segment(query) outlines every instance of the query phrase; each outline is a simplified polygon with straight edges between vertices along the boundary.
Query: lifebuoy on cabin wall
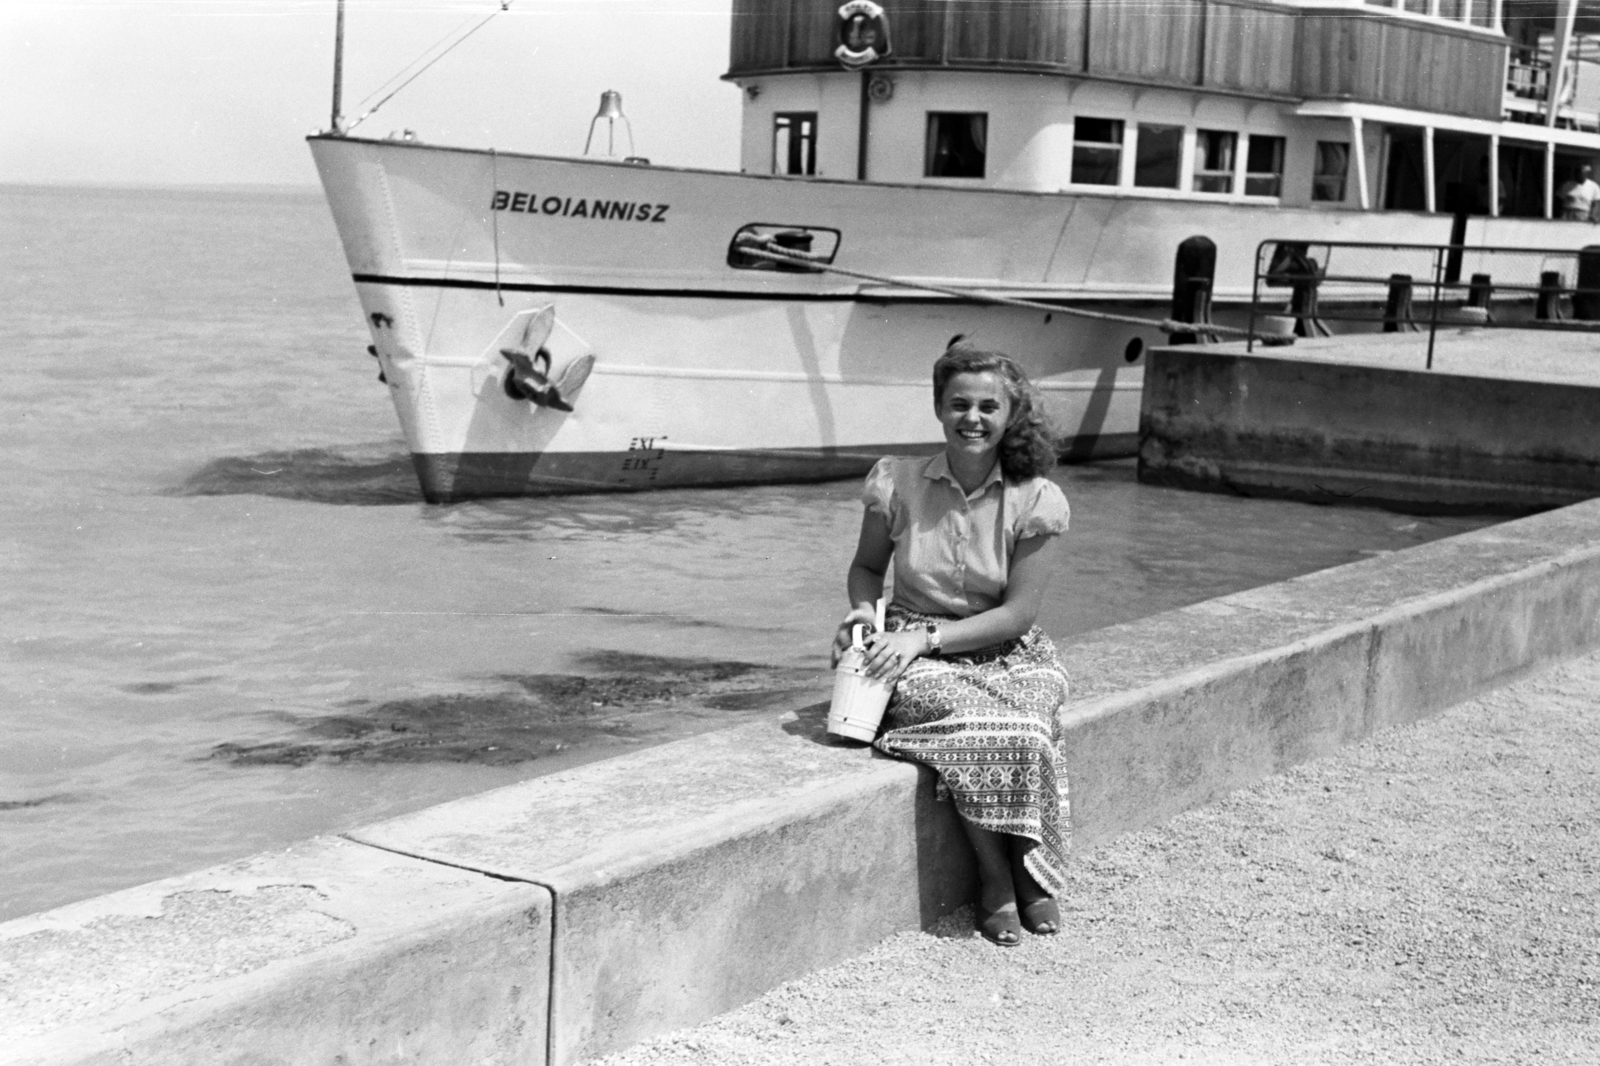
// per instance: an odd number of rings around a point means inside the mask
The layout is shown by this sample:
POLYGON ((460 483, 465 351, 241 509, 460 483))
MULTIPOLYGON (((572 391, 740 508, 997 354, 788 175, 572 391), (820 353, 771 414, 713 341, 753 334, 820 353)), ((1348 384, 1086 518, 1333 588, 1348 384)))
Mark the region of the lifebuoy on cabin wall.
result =
POLYGON ((839 8, 839 45, 833 54, 846 69, 860 69, 890 54, 890 42, 887 15, 882 7, 871 0, 851 0, 839 8))

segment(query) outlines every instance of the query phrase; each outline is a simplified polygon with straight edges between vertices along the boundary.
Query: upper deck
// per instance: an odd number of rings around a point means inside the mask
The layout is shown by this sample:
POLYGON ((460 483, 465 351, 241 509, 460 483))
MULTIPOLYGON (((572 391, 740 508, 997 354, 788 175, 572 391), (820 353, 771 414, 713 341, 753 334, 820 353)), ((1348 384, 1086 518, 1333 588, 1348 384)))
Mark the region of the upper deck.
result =
POLYGON ((1590 169, 1600 174, 1600 73, 1584 35, 1600 32, 1599 0, 880 0, 892 49, 859 69, 843 69, 838 53, 843 14, 837 0, 734 0, 728 79, 745 89, 743 169, 749 172, 906 182, 956 183, 1098 195, 1197 198, 1346 210, 1382 209, 1556 218, 1567 212, 1566 192, 1590 169))
MULTIPOLYGON (((943 0, 882 0, 892 31, 893 52, 874 66, 885 68, 1040 72, 1277 98, 1350 101, 1482 119, 1501 117, 1509 41, 1500 30, 1499 0, 1410 0, 1405 6, 1302 0, 1164 0, 1159 4, 1125 0, 943 0)), ((742 78, 786 72, 837 70, 838 0, 734 0, 729 77, 742 78)))

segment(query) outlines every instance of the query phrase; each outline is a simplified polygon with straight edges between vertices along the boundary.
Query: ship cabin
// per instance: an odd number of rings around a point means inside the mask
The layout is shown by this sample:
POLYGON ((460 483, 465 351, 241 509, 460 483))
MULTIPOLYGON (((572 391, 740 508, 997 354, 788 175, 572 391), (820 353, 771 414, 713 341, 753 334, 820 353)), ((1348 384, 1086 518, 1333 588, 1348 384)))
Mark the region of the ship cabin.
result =
POLYGON ((1560 219, 1564 187, 1589 165, 1600 175, 1600 37, 1599 0, 910 0, 734 0, 729 73, 744 94, 741 167, 747 173, 1100 195, 1204 199, 1349 211, 1397 210, 1560 219))

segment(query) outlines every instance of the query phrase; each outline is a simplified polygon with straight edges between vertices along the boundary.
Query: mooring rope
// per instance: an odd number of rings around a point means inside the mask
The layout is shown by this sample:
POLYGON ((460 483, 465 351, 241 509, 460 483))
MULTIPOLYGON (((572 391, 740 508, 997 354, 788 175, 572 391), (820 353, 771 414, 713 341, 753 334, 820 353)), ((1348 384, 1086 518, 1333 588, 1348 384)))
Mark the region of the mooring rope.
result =
POLYGON ((491 147, 489 151, 491 159, 491 209, 495 279, 495 290, 499 306, 504 307, 505 303, 501 287, 500 255, 498 240, 498 221, 499 211, 492 208, 492 195, 499 191, 497 172, 497 153, 495 148, 491 147))
POLYGON ((1155 319, 1090 310, 1004 296, 976 288, 939 285, 840 267, 824 262, 820 258, 773 247, 769 241, 758 242, 747 238, 738 245, 738 254, 801 266, 813 271, 830 273, 883 285, 931 292, 998 305, 1057 313, 1079 318, 1155 327, 1167 333, 1224 334, 1244 339, 1254 337, 1265 345, 1293 344, 1293 335, 1260 332, 1206 323, 1183 322, 1170 318, 1155 319))

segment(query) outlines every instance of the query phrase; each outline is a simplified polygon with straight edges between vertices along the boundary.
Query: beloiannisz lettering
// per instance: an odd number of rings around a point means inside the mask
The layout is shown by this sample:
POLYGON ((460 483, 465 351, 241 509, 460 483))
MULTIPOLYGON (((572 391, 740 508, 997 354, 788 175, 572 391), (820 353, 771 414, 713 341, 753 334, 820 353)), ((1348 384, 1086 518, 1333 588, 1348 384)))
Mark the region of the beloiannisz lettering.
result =
POLYGON ((562 217, 664 223, 670 204, 659 204, 565 197, 552 195, 541 198, 535 193, 495 190, 492 202, 492 210, 548 215, 562 217))

